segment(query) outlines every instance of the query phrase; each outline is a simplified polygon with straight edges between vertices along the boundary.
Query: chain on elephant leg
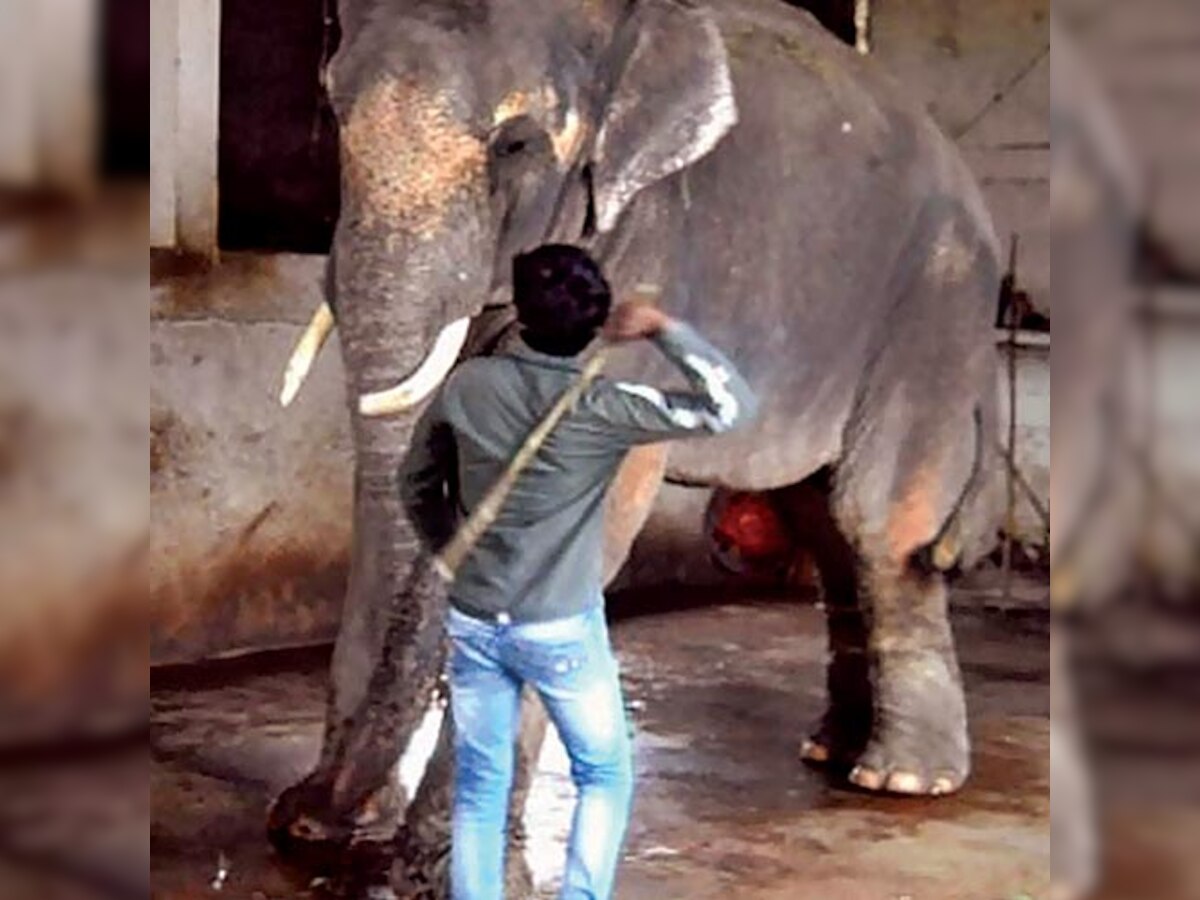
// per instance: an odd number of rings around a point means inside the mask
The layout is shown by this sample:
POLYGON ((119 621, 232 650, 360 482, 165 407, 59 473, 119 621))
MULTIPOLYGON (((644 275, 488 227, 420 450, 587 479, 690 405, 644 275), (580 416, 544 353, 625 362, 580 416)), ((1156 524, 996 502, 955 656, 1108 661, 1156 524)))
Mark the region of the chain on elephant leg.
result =
POLYGON ((958 789, 969 775, 970 753, 964 692, 948 617, 947 591, 941 575, 922 574, 906 567, 875 570, 867 581, 871 628, 868 652, 875 705, 872 737, 849 778, 860 787, 903 794, 946 794, 958 789))

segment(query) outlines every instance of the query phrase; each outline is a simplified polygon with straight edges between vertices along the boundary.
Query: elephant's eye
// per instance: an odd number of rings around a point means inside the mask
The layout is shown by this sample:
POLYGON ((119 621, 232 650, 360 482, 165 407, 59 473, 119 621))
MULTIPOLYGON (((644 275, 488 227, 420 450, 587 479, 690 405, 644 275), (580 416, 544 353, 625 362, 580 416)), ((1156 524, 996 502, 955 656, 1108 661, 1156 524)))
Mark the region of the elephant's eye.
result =
POLYGON ((503 123, 493 132, 490 142, 490 153, 495 160, 504 159, 532 154, 536 155, 540 147, 549 151, 549 137, 537 122, 528 116, 518 116, 503 123))

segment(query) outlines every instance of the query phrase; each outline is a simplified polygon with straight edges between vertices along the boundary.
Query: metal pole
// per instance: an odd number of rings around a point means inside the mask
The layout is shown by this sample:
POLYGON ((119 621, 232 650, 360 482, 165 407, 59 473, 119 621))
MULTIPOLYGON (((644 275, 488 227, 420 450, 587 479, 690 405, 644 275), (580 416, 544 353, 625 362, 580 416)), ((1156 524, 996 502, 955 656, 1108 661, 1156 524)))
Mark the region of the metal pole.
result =
POLYGON ((1015 298, 1016 263, 1020 237, 1015 232, 1011 238, 1008 272, 1002 285, 1002 292, 1007 295, 1008 335, 1008 408, 1009 416, 1006 455, 1008 459, 1006 470, 1007 501, 1005 535, 1003 546, 1003 598, 1006 604, 1011 600, 1013 551, 1016 531, 1016 515, 1017 489, 1014 471, 1016 467, 1017 413, 1017 338, 1019 319, 1015 298))

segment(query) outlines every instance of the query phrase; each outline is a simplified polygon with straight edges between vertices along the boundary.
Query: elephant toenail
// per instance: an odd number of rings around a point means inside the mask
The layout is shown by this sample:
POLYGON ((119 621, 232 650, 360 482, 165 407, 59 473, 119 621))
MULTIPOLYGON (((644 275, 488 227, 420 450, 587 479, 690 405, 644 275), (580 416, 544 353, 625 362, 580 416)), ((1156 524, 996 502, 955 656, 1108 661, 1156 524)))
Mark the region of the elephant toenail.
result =
POLYGON ((930 791, 931 795, 939 796, 951 793, 955 790, 952 780, 947 777, 943 776, 936 779, 933 784, 930 791))
POLYGON ((812 740, 806 740, 802 745, 800 752, 801 757, 809 762, 823 763, 828 761, 830 756, 828 748, 822 744, 812 740))
POLYGON ((856 766, 851 772, 849 776, 849 780, 856 785, 865 789, 872 790, 879 790, 883 785, 883 775, 875 770, 862 766, 856 766))
POLYGON ((887 780, 887 789, 892 792, 903 794, 917 794, 923 792, 923 782, 919 775, 908 772, 893 772, 887 780))

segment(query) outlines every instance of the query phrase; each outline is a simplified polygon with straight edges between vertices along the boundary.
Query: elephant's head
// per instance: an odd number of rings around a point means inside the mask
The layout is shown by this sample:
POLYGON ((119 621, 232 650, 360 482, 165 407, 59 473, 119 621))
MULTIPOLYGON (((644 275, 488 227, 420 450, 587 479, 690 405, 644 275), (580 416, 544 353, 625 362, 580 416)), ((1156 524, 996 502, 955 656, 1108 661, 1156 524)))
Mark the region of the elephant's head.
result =
POLYGON ((395 413, 418 404, 443 379, 465 345, 471 316, 507 303, 512 256, 548 240, 581 243, 613 230, 636 193, 687 166, 708 152, 735 122, 736 111, 723 41, 709 12, 675 0, 549 2, 465 0, 453 3, 415 2, 394 5, 342 0, 344 39, 325 79, 340 123, 343 202, 331 269, 330 299, 335 309, 320 311, 292 363, 282 400, 290 403, 320 342, 338 320, 352 383, 363 397, 359 408, 366 415, 395 413))

